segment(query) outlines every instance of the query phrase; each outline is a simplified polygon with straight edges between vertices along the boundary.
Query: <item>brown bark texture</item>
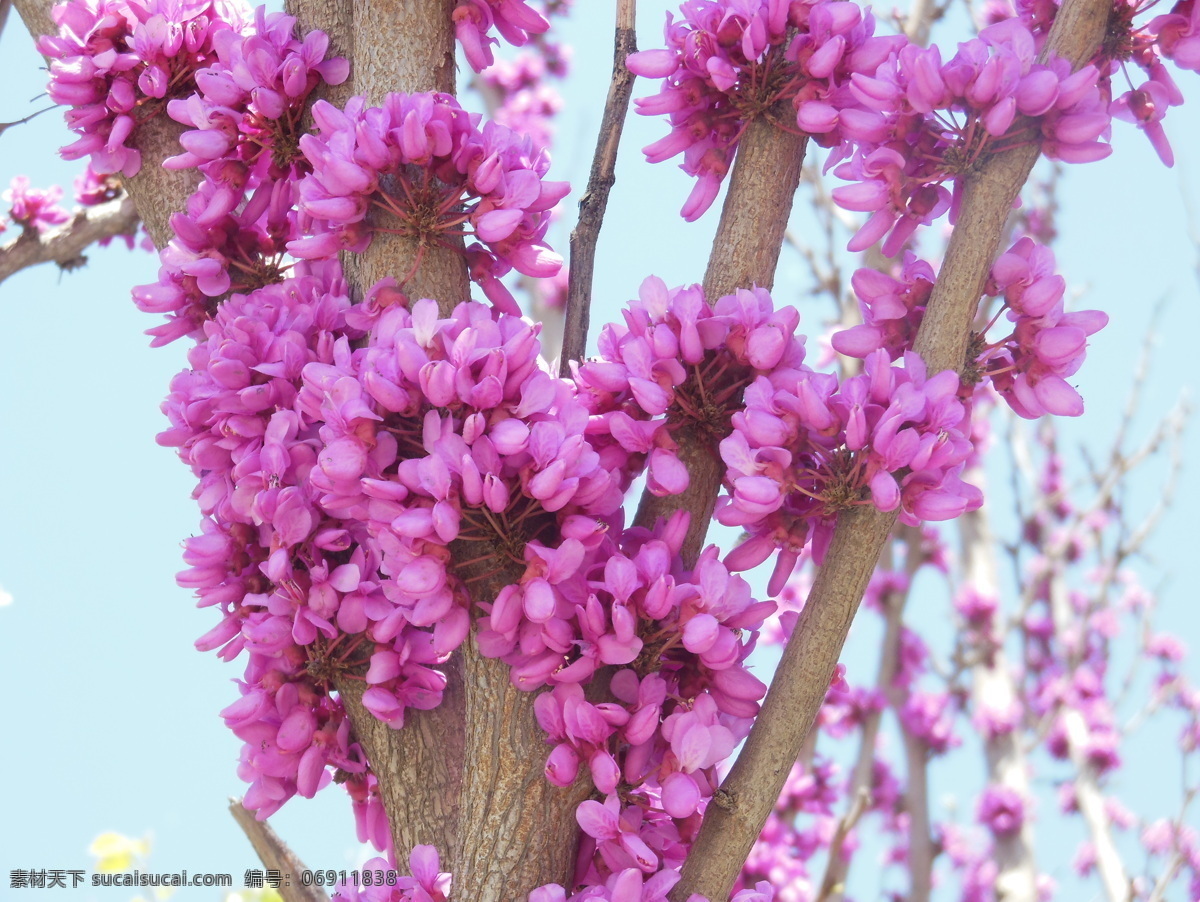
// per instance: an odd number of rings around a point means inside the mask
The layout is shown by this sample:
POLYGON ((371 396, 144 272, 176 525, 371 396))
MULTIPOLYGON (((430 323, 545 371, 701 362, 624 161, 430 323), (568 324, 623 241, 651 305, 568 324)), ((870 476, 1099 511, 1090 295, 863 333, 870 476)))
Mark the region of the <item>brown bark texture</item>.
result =
MULTIPOLYGON (((412 711, 403 730, 392 730, 374 718, 360 703, 365 683, 348 677, 335 681, 358 739, 362 743, 377 775, 400 863, 416 843, 437 845, 444 868, 455 874, 455 896, 466 899, 512 898, 548 882, 570 883, 578 828, 573 817, 583 784, 561 790, 547 783, 543 771, 548 747, 533 714, 533 694, 512 687, 506 665, 479 656, 472 638, 446 665, 448 684, 443 705, 431 712, 412 711)), ((351 85, 329 95, 335 102, 355 92, 379 103, 388 91, 455 91, 454 38, 450 15, 455 0, 392 0, 386 3, 330 4, 299 0, 290 11, 299 17, 301 34, 318 26, 330 34, 333 53, 353 53, 351 85)), ((160 161, 179 152, 178 136, 182 129, 163 114, 142 125, 135 140, 144 157, 142 171, 126 185, 156 245, 162 246, 170 239, 169 215, 181 208, 196 184, 195 173, 163 170, 160 161)), ((455 249, 429 246, 405 287, 411 297, 435 297, 444 313, 470 296, 465 261, 455 249)), ((346 269, 358 296, 383 275, 399 278, 414 268, 420 244, 416 239, 384 234, 346 269)), ((33 35, 54 30, 46 0, 18 0, 18 10, 33 35)), ((475 600, 490 601, 497 586, 485 584, 473 592, 475 600)))
POLYGON ((22 269, 42 263, 53 262, 66 270, 85 261, 82 253, 97 241, 118 236, 135 234, 140 222, 135 205, 127 194, 115 199, 78 212, 71 221, 40 235, 33 231, 24 231, 14 240, 0 247, 0 282, 22 269))

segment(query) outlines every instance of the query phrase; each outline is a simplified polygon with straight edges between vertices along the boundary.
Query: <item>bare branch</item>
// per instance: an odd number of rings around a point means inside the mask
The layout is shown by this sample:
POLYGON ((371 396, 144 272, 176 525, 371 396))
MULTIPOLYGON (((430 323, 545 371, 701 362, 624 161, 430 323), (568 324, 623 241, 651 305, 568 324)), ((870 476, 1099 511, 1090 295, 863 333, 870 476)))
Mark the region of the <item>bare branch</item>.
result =
MULTIPOLYGON (((1111 823, 1099 785, 1096 769, 1088 759, 1086 750, 1090 733, 1084 714, 1075 707, 1060 706, 1059 712, 1066 735, 1069 757, 1077 773, 1074 785, 1077 806, 1089 830, 1096 858, 1096 865, 1109 902, 1130 902, 1134 897, 1134 889, 1112 835, 1111 823)), ((1060 557, 1054 561, 1055 572, 1050 582, 1050 603, 1056 631, 1062 637, 1071 630, 1074 618, 1062 568, 1065 562, 1060 557)))
MULTIPOLYGON (((1006 659, 1002 634, 1005 628, 1003 612, 998 603, 990 623, 974 635, 975 653, 972 669, 972 705, 977 712, 1017 704, 1019 691, 1006 659)), ((995 882, 997 899, 1001 902, 1027 902, 1038 898, 1033 820, 1026 817, 1020 831, 996 836, 995 854, 998 871, 995 882)), ((999 568, 994 551, 996 547, 986 508, 964 514, 959 520, 965 584, 982 596, 1000 600, 999 568)), ((1030 768, 1016 730, 985 736, 984 743, 988 783, 1014 790, 1022 799, 1030 797, 1030 768)), ((985 484, 983 467, 977 467, 963 475, 967 481, 983 489, 985 484)))
MULTIPOLYGON (((908 533, 905 571, 908 578, 904 592, 890 591, 885 593, 880 600, 885 613, 885 630, 881 642, 880 660, 875 686, 879 693, 886 695, 899 670, 903 614, 910 593, 911 579, 921 564, 920 535, 908 533)), ((851 801, 850 806, 839 822, 835 839, 840 836, 842 842, 862 812, 857 810, 860 797, 870 803, 876 756, 876 744, 883 718, 883 709, 873 709, 863 718, 858 755, 851 775, 848 795, 851 801)), ((842 900, 850 863, 839 854, 830 852, 817 900, 842 900)), ((890 555, 898 541, 896 536, 885 553, 890 555)))
POLYGON ((83 261, 82 253, 92 244, 103 239, 136 233, 140 220, 132 200, 127 194, 119 198, 93 207, 78 211, 71 222, 39 235, 36 231, 27 229, 16 239, 0 247, 0 283, 18 271, 38 264, 53 262, 65 269, 72 268, 83 261))
POLYGON ((897 514, 861 506, 840 514, 832 542, 790 639, 755 724, 721 789, 729 804, 724 807, 710 806, 683 868, 683 878, 671 898, 682 902, 694 891, 713 899, 728 898, 729 891, 781 790, 790 765, 810 731, 860 601, 897 514))
MULTIPOLYGON (((36 111, 22 118, 8 122, 0 123, 0 135, 3 135, 9 128, 27 123, 39 116, 56 108, 52 105, 36 111)), ((11 2, 11 0, 0 0, 0 3, 6 3, 11 2)), ((4 9, 2 15, 7 17, 7 9, 4 9)))
POLYGON ((847 868, 842 852, 850 832, 870 805, 871 797, 869 787, 856 785, 857 789, 852 790, 851 804, 844 816, 840 819, 830 842, 827 865, 817 902, 827 902, 832 899, 841 898, 844 890, 844 881, 847 868))
POLYGON ((328 897, 316 886, 304 886, 300 876, 307 868, 266 822, 257 820, 253 814, 245 808, 240 799, 231 799, 229 808, 230 812, 249 840, 260 860, 269 869, 278 871, 283 875, 290 875, 290 879, 284 878, 278 891, 285 902, 328 902, 328 897))
POLYGON ((612 79, 601 119, 600 132, 587 187, 579 202, 579 221, 571 235, 566 317, 559 368, 560 375, 568 375, 570 361, 581 361, 585 353, 589 322, 596 247, 610 191, 615 181, 615 167, 619 144, 635 78, 625 65, 626 58, 636 51, 635 0, 618 0, 612 79))

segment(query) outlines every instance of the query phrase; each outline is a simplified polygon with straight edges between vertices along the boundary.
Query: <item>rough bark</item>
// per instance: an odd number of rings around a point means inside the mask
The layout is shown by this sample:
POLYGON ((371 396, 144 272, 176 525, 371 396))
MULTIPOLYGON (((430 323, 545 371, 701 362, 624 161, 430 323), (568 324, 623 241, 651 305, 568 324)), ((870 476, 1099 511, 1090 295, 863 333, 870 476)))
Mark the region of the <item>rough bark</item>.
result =
MULTIPOLYGON (((507 665, 480 656, 472 634, 444 667, 448 682, 442 705, 431 711, 409 711, 403 730, 392 730, 380 723, 361 705, 362 681, 343 679, 336 685, 374 770, 389 817, 397 859, 403 863, 414 844, 427 843, 438 847, 443 868, 454 874, 454 896, 464 899, 518 898, 536 886, 551 882, 570 884, 578 829, 573 810, 586 795, 583 781, 564 789, 552 786, 543 776, 548 747, 533 712, 533 694, 512 686, 507 665)), ((388 92, 455 91, 454 36, 450 15, 455 0, 393 0, 353 6, 351 91, 377 105, 388 92)), ((436 298, 443 316, 470 295, 461 239, 451 247, 426 245, 418 268, 403 287, 411 298, 436 298)), ((346 276, 359 296, 385 275, 400 279, 414 267, 420 247, 416 238, 379 233, 363 255, 347 255, 346 276)), ((520 572, 498 571, 482 574, 478 568, 458 575, 469 580, 473 602, 490 602, 503 585, 517 581, 520 572)), ((479 555, 478 547, 451 547, 456 560, 479 555)), ((326 23, 336 29, 341 20, 326 23)))
MULTIPOLYGON (((399 860, 403 861, 413 846, 424 843, 438 846, 443 867, 454 874, 455 897, 465 899, 513 898, 547 882, 570 883, 574 863, 577 829, 574 810, 591 790, 585 771, 572 787, 555 787, 543 776, 548 747, 533 712, 533 694, 512 686, 508 665, 479 655, 473 633, 443 669, 449 681, 442 704, 430 711, 409 711, 404 728, 394 731, 374 718, 360 703, 365 684, 354 677, 339 680, 336 685, 378 779, 399 860)), ((490 602, 502 587, 520 580, 520 568, 482 561, 456 569, 456 574, 468 583, 476 600, 490 602)), ((481 554, 477 543, 451 546, 457 560, 481 554)))
POLYGON ((14 240, 0 247, 0 283, 21 269, 47 262, 53 262, 66 270, 85 261, 83 253, 89 246, 102 239, 134 234, 140 222, 134 203, 127 194, 111 201, 77 212, 72 221, 40 235, 31 231, 24 231, 14 240))

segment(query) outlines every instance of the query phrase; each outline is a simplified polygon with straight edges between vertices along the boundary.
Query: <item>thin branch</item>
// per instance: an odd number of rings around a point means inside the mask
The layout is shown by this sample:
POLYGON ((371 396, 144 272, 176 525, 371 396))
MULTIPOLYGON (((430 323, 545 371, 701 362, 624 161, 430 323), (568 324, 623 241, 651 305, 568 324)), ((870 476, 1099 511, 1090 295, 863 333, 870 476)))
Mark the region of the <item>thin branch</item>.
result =
MULTIPOLYGON (((1060 706, 1059 712, 1066 735, 1069 757, 1078 774, 1074 786, 1077 806, 1089 830, 1096 858, 1096 865, 1109 902, 1130 902, 1134 897, 1133 887, 1113 838, 1111 824, 1095 768, 1088 760, 1086 750, 1090 732, 1083 712, 1071 706, 1060 706)), ((1067 635, 1073 624, 1074 618, 1062 568, 1064 563, 1061 556, 1054 560, 1055 572, 1051 579, 1050 596, 1052 615, 1059 637, 1067 635)))
POLYGON ((871 803, 870 787, 859 785, 853 792, 850 807, 838 823, 833 836, 830 842, 827 865, 817 902, 826 902, 834 898, 841 898, 844 888, 844 881, 847 868, 843 853, 845 842, 852 830, 871 803))
POLYGON ((304 886, 300 876, 307 868, 265 821, 259 821, 243 805, 240 799, 231 799, 229 811, 246 835, 262 863, 269 869, 279 871, 283 879, 278 890, 285 902, 329 902, 324 893, 317 886, 304 886))
MULTIPOLYGON (((875 685, 876 691, 886 696, 899 670, 903 612, 911 592, 912 578, 924 559, 920 549, 920 534, 909 532, 906 538, 906 580, 903 592, 886 591, 880 600, 885 615, 885 628, 881 643, 881 654, 875 685)), ((870 710, 864 717, 860 734, 858 755, 851 775, 849 793, 850 807, 840 820, 836 833, 844 838, 861 814, 858 809, 860 797, 870 803, 876 753, 876 744, 883 717, 883 708, 870 710)), ((819 902, 842 899, 850 862, 840 854, 834 855, 832 846, 820 885, 819 902)), ((899 537, 894 537, 887 553, 891 554, 899 537)))
POLYGON ((40 235, 34 230, 24 230, 18 238, 0 247, 0 283, 20 270, 43 263, 53 262, 65 269, 72 268, 82 262, 82 252, 92 244, 106 238, 135 234, 140 221, 132 200, 127 194, 119 198, 78 212, 72 221, 40 235))
MULTIPOLYGON (((19 119, 7 122, 0 123, 0 135, 3 135, 9 128, 27 123, 39 116, 56 108, 53 104, 19 119)), ((2 30, 2 19, 7 16, 7 7, 0 5, 0 30, 2 30)), ((12 0, 0 0, 0 4, 10 3, 12 0)))
POLYGON ((571 235, 566 313, 559 369, 561 375, 569 375, 571 361, 581 361, 585 354, 589 323, 596 248, 606 209, 610 191, 614 183, 617 154, 635 78, 626 66, 626 57, 637 51, 635 24, 635 0, 618 0, 612 77, 602 117, 599 136, 587 187, 579 202, 579 220, 571 235))

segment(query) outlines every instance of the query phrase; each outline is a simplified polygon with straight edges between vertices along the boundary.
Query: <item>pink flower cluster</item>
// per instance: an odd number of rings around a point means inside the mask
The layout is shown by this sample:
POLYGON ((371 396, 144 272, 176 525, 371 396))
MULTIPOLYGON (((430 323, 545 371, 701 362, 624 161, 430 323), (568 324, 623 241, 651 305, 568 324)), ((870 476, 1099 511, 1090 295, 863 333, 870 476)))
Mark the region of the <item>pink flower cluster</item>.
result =
MULTIPOLYGON (((1056 273, 1053 251, 1024 236, 995 260, 985 287, 985 297, 1004 298, 985 329, 972 337, 965 367, 970 385, 987 380, 1020 416, 1035 418, 1047 413, 1075 417, 1083 413, 1083 400, 1067 380, 1083 363, 1088 338, 1106 325, 1109 318, 1099 310, 1064 312, 1065 280, 1056 273), (998 338, 987 337, 1003 312, 1014 327, 1009 334, 998 338)), ((848 356, 864 358, 882 349, 894 360, 911 348, 935 279, 931 265, 907 253, 899 279, 870 269, 859 269, 851 279, 865 322, 832 335, 833 348, 848 356)))
POLYGON ((9 206, 8 217, 0 217, 0 232, 4 231, 9 221, 27 231, 43 233, 70 220, 70 213, 57 204, 63 194, 61 187, 55 186, 45 189, 31 188, 29 177, 19 175, 13 177, 9 187, 0 196, 9 206))
POLYGON ((569 785, 584 766, 603 799, 581 802, 576 817, 586 836, 577 881, 599 886, 633 868, 668 888, 672 886, 704 807, 718 785, 716 768, 749 729, 766 687, 745 668, 744 659, 754 644, 740 635, 746 629, 751 637, 775 605, 753 602, 748 585, 719 562, 715 546, 705 550, 692 574, 682 573, 674 565, 686 520, 677 516, 659 536, 640 536, 628 530, 626 547, 611 554, 587 584, 593 595, 579 617, 586 635, 600 633, 600 655, 622 667, 611 679, 614 702, 591 704, 578 684, 561 682, 534 702, 539 721, 556 744, 547 761, 547 778, 559 785, 569 785))
POLYGON ((200 338, 204 324, 212 317, 224 297, 234 291, 246 292, 280 281, 289 267, 283 260, 284 244, 294 225, 291 184, 285 181, 276 183, 281 190, 258 191, 246 202, 243 193, 249 181, 245 167, 237 163, 211 167, 195 193, 189 197, 185 210, 172 215, 170 222, 175 235, 160 252, 158 281, 133 288, 133 300, 143 312, 166 314, 167 321, 146 331, 153 337, 152 346, 162 346, 185 335, 200 338))
POLYGON ((214 59, 217 36, 223 32, 242 33, 248 26, 248 8, 235 0, 193 0, 181 3, 158 0, 80 0, 55 6, 52 15, 61 32, 56 36, 42 36, 37 48, 51 60, 49 95, 56 103, 68 106, 67 123, 81 138, 61 150, 67 160, 89 156, 96 172, 136 175, 141 166, 141 155, 131 139, 139 124, 163 112, 165 100, 189 95, 195 88, 195 73, 214 59))
POLYGON ((334 332, 345 333, 348 301, 336 264, 302 265, 290 279, 247 295, 235 294, 204 324, 205 340, 189 352, 190 369, 178 374, 163 408, 173 427, 159 436, 160 443, 176 448, 200 479, 195 494, 205 516, 202 533, 186 542, 185 559, 191 568, 179 576, 180 584, 197 590, 200 605, 216 608, 222 620, 196 643, 230 661, 244 650, 248 655, 241 700, 223 712, 228 724, 246 742, 239 774, 251 784, 246 803, 266 816, 295 794, 310 796, 327 781, 326 764, 360 775, 366 770, 358 745, 350 743, 344 712, 329 700, 318 671, 301 646, 324 645, 337 638, 335 630, 312 612, 329 610, 329 597, 359 586, 354 576, 374 570, 355 547, 349 529, 321 515, 304 478, 315 463, 317 426, 293 410, 306 362, 331 358, 334 332))
POLYGON ((471 67, 479 73, 495 62, 491 46, 498 42, 489 34, 493 26, 508 43, 517 46, 524 46, 531 36, 545 33, 550 26, 548 21, 524 0, 459 0, 452 14, 457 38, 471 67))
POLYGON ((984 291, 1004 301, 992 322, 1003 312, 1014 325, 1009 336, 985 343, 981 338, 972 349, 980 351, 974 359, 981 377, 987 377, 1014 411, 1023 417, 1034 418, 1047 414, 1075 416, 1083 414, 1083 398, 1065 379, 1077 372, 1085 357, 1087 338, 1108 324, 1108 315, 1096 310, 1064 312, 1065 281, 1055 273, 1054 253, 1027 237, 1019 240, 994 262, 984 291))
POLYGON ((731 414, 740 407, 743 388, 756 377, 786 380, 803 364, 804 344, 794 335, 800 318, 792 306, 776 310, 768 293, 762 289, 740 290, 709 305, 699 285, 669 290, 660 278, 648 277, 639 288, 639 297, 624 313, 625 325, 607 324, 599 337, 599 357, 579 365, 575 376, 596 419, 589 431, 612 450, 628 457, 623 465, 632 475, 646 464, 649 490, 659 495, 678 494, 688 487, 688 473, 678 454, 677 437, 683 429, 685 442, 719 440, 729 433, 731 414))
POLYGON ((643 77, 665 79, 661 93, 634 101, 642 115, 668 115, 672 133, 645 148, 646 159, 656 163, 684 153, 683 171, 699 178, 681 213, 690 222, 710 207, 731 164, 739 138, 752 113, 769 109, 788 92, 793 75, 784 66, 781 51, 794 7, 797 15, 803 4, 794 0, 775 0, 746 3, 694 1, 681 5, 682 20, 677 23, 668 11, 665 33, 667 49, 647 50, 631 55, 626 64, 631 72, 643 77))
POLYGON ((747 124, 760 114, 778 118, 780 127, 790 127, 789 120, 798 120, 801 129, 820 136, 821 143, 836 143, 837 110, 828 103, 841 92, 853 71, 874 70, 903 39, 873 37, 874 19, 852 3, 793 0, 697 0, 682 4, 683 19, 677 23, 668 12, 665 48, 632 54, 627 63, 631 72, 644 77, 665 79, 661 93, 635 101, 642 115, 668 115, 672 133, 645 148, 646 159, 656 163, 683 153, 682 169, 698 181, 681 212, 688 222, 702 215, 714 200, 747 124), (799 29, 799 34, 789 41, 788 28, 799 29))
POLYGON ((568 183, 545 181, 549 158, 528 139, 490 121, 480 130, 478 115, 465 112, 451 95, 439 94, 389 94, 382 107, 366 108, 362 98, 353 98, 343 112, 322 101, 312 107, 320 135, 305 135, 299 143, 313 171, 299 183, 300 211, 311 220, 311 235, 291 242, 287 248, 299 258, 318 258, 346 249, 361 253, 370 244, 374 231, 384 229, 420 239, 422 247, 447 243, 447 236, 462 235, 468 225, 475 241, 466 250, 472 276, 492 301, 513 314, 519 309, 499 278, 513 268, 526 275, 545 278, 557 272, 563 261, 543 243, 551 208, 569 191, 568 183))
POLYGON ((252 33, 223 31, 214 39, 216 60, 195 74, 196 93, 167 103, 171 117, 194 128, 180 136, 185 152, 164 162, 168 168, 199 167, 204 178, 183 211, 170 220, 175 236, 161 252, 158 282, 134 288, 134 301, 146 312, 167 314, 167 322, 149 331, 158 346, 188 334, 197 335, 223 296, 233 291, 248 291, 279 280, 287 269, 283 256, 286 244, 299 228, 295 213, 296 181, 308 168, 298 149, 299 125, 310 92, 323 81, 335 85, 346 78, 349 64, 343 59, 323 60, 329 40, 322 32, 311 32, 302 42, 294 37, 295 18, 257 9, 252 33))
POLYGON ((319 84, 340 85, 349 75, 349 62, 343 58, 325 59, 330 39, 321 31, 309 32, 302 41, 294 37, 296 18, 257 8, 252 29, 245 33, 222 32, 213 39, 216 61, 195 73, 196 93, 167 103, 170 117, 191 128, 179 138, 185 152, 164 162, 166 168, 181 169, 237 160, 245 165, 250 176, 268 185, 281 178, 298 175, 300 124, 310 94, 319 84))
POLYGON ((863 323, 834 333, 830 341, 836 351, 849 357, 864 358, 882 347, 894 361, 912 348, 934 285, 935 275, 931 264, 906 251, 903 258, 903 265, 897 277, 869 268, 859 268, 851 276, 851 287, 858 300, 863 323))
POLYGON ((718 502, 717 521, 744 528, 751 537, 730 554, 729 565, 739 570, 763 564, 778 548, 779 556, 767 592, 773 596, 781 590, 806 543, 811 542, 818 563, 831 536, 835 513, 868 502, 885 511, 900 508, 902 522, 950 519, 983 503, 979 491, 959 478, 971 451, 969 410, 958 398, 958 377, 950 370, 928 378, 920 357, 906 352, 902 367, 891 366, 882 349, 868 356, 862 373, 839 384, 835 376, 805 371, 786 383, 761 377, 746 389, 745 410, 733 416, 733 433, 721 442, 729 494, 718 502))
POLYGON ((851 80, 846 109, 859 113, 842 127, 848 139, 838 153, 849 158, 835 169, 837 176, 857 183, 833 190, 833 200, 845 209, 871 214, 847 247, 859 252, 882 240, 883 254, 898 255, 917 229, 948 212, 954 222, 962 176, 986 156, 1023 144, 1038 143, 1049 158, 1080 163, 1104 158, 1111 150, 1098 140, 1108 131, 1109 119, 1095 67, 1087 66, 1073 73, 1066 61, 1054 58, 1044 65, 1037 62, 1035 36, 1017 19, 1009 19, 980 31, 979 37, 961 44, 954 58, 943 64, 939 48, 907 45, 872 74, 856 73, 851 80), (954 195, 943 185, 952 182, 954 195))
MULTIPOLYGON (((1147 137, 1165 166, 1173 166, 1173 154, 1162 123, 1169 107, 1181 105, 1184 99, 1164 62, 1169 59, 1182 69, 1200 72, 1200 17, 1192 0, 1181 0, 1170 11, 1138 24, 1134 21, 1158 6, 1158 0, 1114 2, 1105 38, 1092 62, 1102 74, 1102 90, 1111 101, 1109 111, 1114 117, 1136 125, 1147 137), (1113 99, 1117 91, 1112 80, 1122 77, 1128 88, 1113 99), (1139 69, 1142 81, 1135 86, 1134 77, 1139 69)), ((1039 48, 1046 38, 1057 12, 1057 5, 1022 1, 1016 4, 1016 14, 1037 36, 1039 48)), ((1006 18, 1014 14, 1006 4, 996 12, 1006 18)))

